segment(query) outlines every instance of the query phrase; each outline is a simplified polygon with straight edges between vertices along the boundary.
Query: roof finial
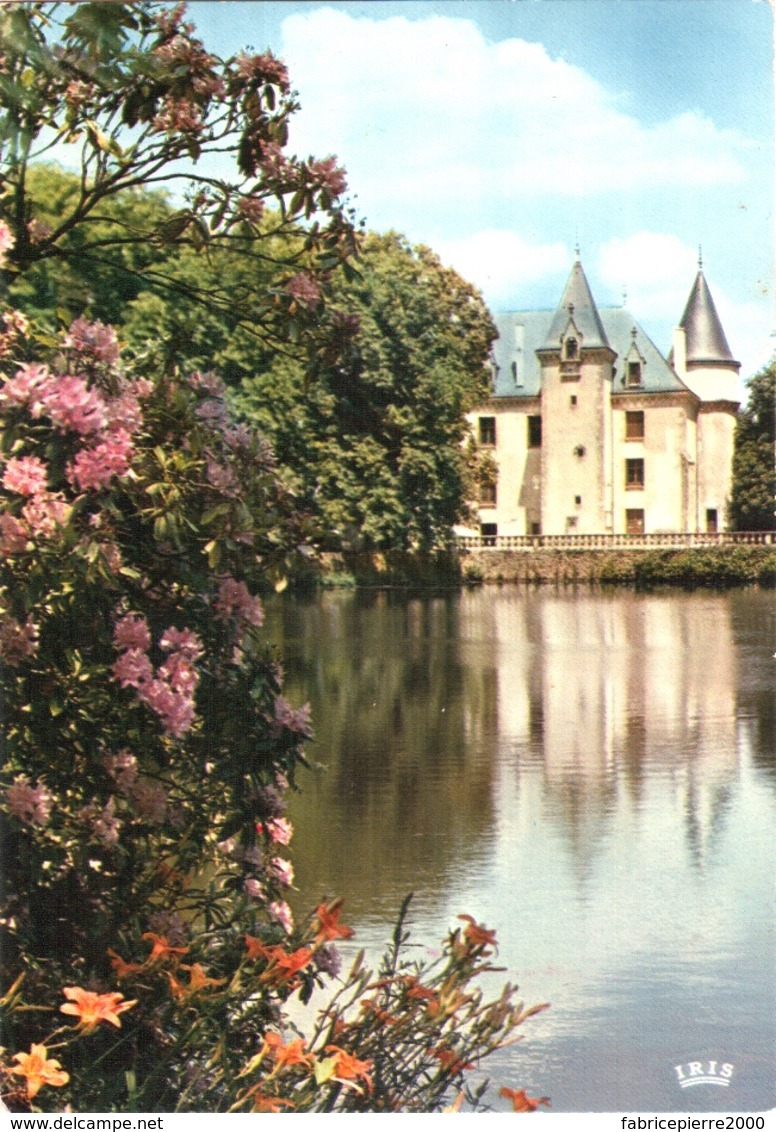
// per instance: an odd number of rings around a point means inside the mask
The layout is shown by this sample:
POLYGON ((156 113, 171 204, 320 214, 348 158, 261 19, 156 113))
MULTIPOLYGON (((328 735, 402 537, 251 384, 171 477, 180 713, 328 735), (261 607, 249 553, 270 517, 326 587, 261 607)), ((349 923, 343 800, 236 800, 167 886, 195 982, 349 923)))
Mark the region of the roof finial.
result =
POLYGON ((702 247, 699 243, 698 254, 698 269, 701 270, 703 269, 702 251, 702 247))
POLYGON ((627 285, 624 282, 622 292, 622 306, 624 309, 627 305, 627 296, 628 298, 627 289, 627 285))

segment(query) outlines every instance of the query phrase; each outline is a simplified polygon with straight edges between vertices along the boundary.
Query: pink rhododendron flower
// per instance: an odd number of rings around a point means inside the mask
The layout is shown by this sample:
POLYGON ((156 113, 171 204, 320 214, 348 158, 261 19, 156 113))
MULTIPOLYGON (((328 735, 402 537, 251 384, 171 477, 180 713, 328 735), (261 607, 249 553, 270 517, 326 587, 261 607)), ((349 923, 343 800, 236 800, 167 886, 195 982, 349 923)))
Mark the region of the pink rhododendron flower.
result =
POLYGON ((146 653, 136 648, 130 648, 121 654, 112 667, 113 676, 123 688, 130 687, 137 689, 142 687, 153 679, 153 667, 146 653))
POLYGON ((294 924, 293 914, 288 904, 284 901, 274 901, 269 903, 268 908, 269 914, 275 921, 279 923, 288 935, 292 932, 294 924))
POLYGON ((66 525, 69 519, 72 509, 59 494, 42 493, 30 497, 22 509, 22 517, 29 526, 32 537, 48 539, 52 538, 57 534, 58 530, 66 525))
POLYGON ((5 616, 0 619, 0 657, 8 665, 14 668, 37 653, 39 630, 30 616, 23 625, 15 617, 5 616))
POLYGON ((332 196, 337 196, 345 192, 347 185, 345 170, 336 164, 337 159, 333 155, 323 159, 310 162, 310 172, 332 196))
POLYGON ((177 652, 171 654, 158 669, 158 675, 175 692, 191 697, 196 689, 199 681, 199 676, 192 664, 182 653, 177 652))
POLYGON ((65 347, 73 350, 86 357, 108 365, 113 365, 119 360, 119 345, 113 328, 104 324, 100 321, 91 322, 83 318, 78 318, 73 321, 64 340, 65 347))
POLYGON ((179 132, 186 134, 199 134, 203 128, 202 112, 199 106, 190 99, 168 97, 159 113, 153 119, 154 129, 170 134, 179 132))
POLYGON ((320 288, 315 278, 307 272, 299 272, 286 285, 285 290, 298 302, 309 309, 315 308, 320 300, 320 288))
POLYGON ((38 494, 47 490, 47 472, 45 464, 36 456, 11 458, 7 461, 3 475, 2 483, 6 490, 27 496, 38 494))
POLYGON ((0 267, 4 266, 7 258, 6 254, 14 245, 14 238, 10 228, 4 221, 0 220, 0 267))
POLYGON ((118 395, 110 400, 107 405, 107 410, 111 431, 114 432, 121 429, 130 436, 134 435, 142 425, 143 413, 140 401, 143 395, 137 386, 141 383, 137 382, 127 387, 118 395))
POLYGON ((308 738, 312 737, 313 731, 311 720, 311 707, 309 703, 304 704, 301 708, 293 709, 286 699, 282 696, 277 696, 274 703, 275 723, 280 726, 308 738))
POLYGON ((19 775, 14 780, 13 784, 6 790, 6 800, 10 811, 16 818, 32 825, 45 825, 49 818, 53 803, 53 798, 46 788, 40 782, 33 788, 27 775, 19 775))
POLYGON ((29 327, 29 320, 20 312, 16 310, 7 310, 0 313, 0 358, 8 357, 16 346, 20 338, 27 334, 29 327))
POLYGON ((258 628, 263 622, 264 617, 261 603, 258 598, 251 595, 244 583, 239 582, 229 575, 225 575, 220 578, 218 596, 214 604, 217 612, 222 620, 227 620, 234 617, 258 628))
POLYGON ((118 649, 136 649, 146 652, 151 646, 151 635, 145 616, 129 613, 122 617, 115 625, 113 637, 113 644, 118 649))
POLYGON ((286 65, 269 51, 262 54, 251 55, 241 52, 235 60, 239 74, 246 80, 261 84, 270 83, 285 91, 289 89, 289 78, 286 65))
POLYGON ((293 885, 294 876, 294 872, 292 863, 282 858, 276 857, 270 861, 272 870, 277 878, 284 886, 289 887, 293 885))
POLYGON ((260 833, 266 833, 270 840, 278 844, 284 845, 288 845, 293 835, 293 827, 290 821, 285 818, 271 818, 262 823, 257 823, 256 829, 260 833))
POLYGON ((109 849, 117 843, 122 823, 115 815, 115 799, 112 795, 103 807, 95 800, 80 810, 78 816, 82 822, 88 825, 93 839, 109 849))
POLYGON ((242 197, 237 204, 237 210, 242 217, 255 225, 259 224, 263 216, 265 209, 264 201, 258 197, 251 196, 249 197, 242 197))
POLYGON ((169 734, 177 738, 189 731, 195 719, 195 707, 189 691, 176 691, 165 679, 155 678, 140 686, 138 690, 140 699, 150 707, 159 717, 165 730, 169 734))
POLYGON ((0 556, 8 557, 25 552, 29 539, 28 528, 18 519, 4 511, 0 516, 0 556))
POLYGON ((196 632, 186 628, 179 630, 171 626, 163 632, 159 643, 162 650, 167 651, 175 651, 192 662, 197 660, 204 652, 204 647, 200 638, 196 632))
POLYGON ((31 363, 22 365, 13 378, 7 380, 0 390, 0 402, 18 406, 24 406, 30 404, 48 382, 50 376, 48 367, 42 364, 31 363))
POLYGON ((50 377, 39 387, 35 402, 30 406, 33 417, 49 416, 54 425, 63 431, 74 431, 81 435, 89 435, 102 431, 107 423, 107 415, 104 399, 97 389, 90 388, 85 378, 68 375, 50 377))
POLYGON ((90 448, 81 449, 67 470, 67 479, 81 490, 98 489, 106 486, 115 477, 124 476, 129 470, 134 450, 130 437, 122 428, 107 434, 106 439, 90 448))
POLYGON ((259 881, 254 878, 249 878, 244 881, 243 887, 246 894, 255 899, 260 900, 264 898, 265 892, 259 881))

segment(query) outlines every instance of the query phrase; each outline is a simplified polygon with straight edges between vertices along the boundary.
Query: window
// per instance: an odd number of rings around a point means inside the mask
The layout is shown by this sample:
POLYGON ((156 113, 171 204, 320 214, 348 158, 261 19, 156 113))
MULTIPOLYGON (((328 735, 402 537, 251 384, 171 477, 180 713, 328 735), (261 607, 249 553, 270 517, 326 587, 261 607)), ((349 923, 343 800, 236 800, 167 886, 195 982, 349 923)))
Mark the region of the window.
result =
POLYGON ((625 434, 626 440, 644 440, 644 411, 626 411, 625 416, 625 434))
POLYGON ((716 508, 706 510, 706 533, 718 533, 718 513, 716 508))
POLYGON ((478 425, 479 443, 484 446, 496 446, 496 417, 480 417, 478 421, 478 425))
POLYGON ((522 383, 519 377, 518 367, 518 363, 515 359, 511 363, 511 372, 513 381, 515 385, 521 385, 522 383))
POLYGON ((536 521, 531 521, 530 526, 530 531, 531 535, 540 535, 541 531, 541 526, 540 522, 536 521))
POLYGON ((570 398, 570 404, 572 407, 576 407, 577 403, 577 395, 571 395, 570 398))
POLYGON ((626 469, 625 485, 627 490, 641 490, 644 486, 644 460, 641 458, 625 459, 626 469))
POLYGON ((497 501, 497 486, 495 481, 487 481, 480 484, 480 504, 487 506, 495 506, 497 501))
POLYGON ((641 383, 641 361, 628 361, 626 373, 626 386, 639 386, 641 383))
POLYGON ((629 534, 644 534, 645 527, 644 524, 644 509, 626 509, 626 532, 629 534))
POLYGON ((577 506, 581 506, 582 502, 582 498, 580 495, 576 495, 575 498, 575 505, 577 506))
POLYGON ((565 360, 576 360, 578 356, 578 344, 576 338, 571 337, 566 340, 565 347, 565 360))
POLYGON ((497 523, 482 523, 480 526, 480 532, 483 545, 488 546, 495 546, 498 533, 497 523))
POLYGON ((542 441, 542 420, 541 416, 536 415, 534 416, 528 416, 527 420, 528 424, 528 448, 534 448, 541 447, 542 441))

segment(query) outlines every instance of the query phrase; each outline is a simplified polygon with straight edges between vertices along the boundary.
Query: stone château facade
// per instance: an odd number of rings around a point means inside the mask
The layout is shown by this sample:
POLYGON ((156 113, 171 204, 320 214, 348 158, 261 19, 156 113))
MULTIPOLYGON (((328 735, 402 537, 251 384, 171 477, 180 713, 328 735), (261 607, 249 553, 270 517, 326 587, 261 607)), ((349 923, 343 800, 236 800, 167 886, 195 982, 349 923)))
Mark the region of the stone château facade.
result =
POLYGON ((494 316, 499 334, 493 353, 493 391, 490 401, 470 414, 476 442, 487 454, 477 507, 480 535, 489 539, 496 535, 635 534, 720 531, 727 528, 735 418, 739 406, 738 365, 730 350, 703 273, 701 263, 668 358, 664 358, 626 308, 597 308, 578 257, 557 310, 508 313, 494 316))

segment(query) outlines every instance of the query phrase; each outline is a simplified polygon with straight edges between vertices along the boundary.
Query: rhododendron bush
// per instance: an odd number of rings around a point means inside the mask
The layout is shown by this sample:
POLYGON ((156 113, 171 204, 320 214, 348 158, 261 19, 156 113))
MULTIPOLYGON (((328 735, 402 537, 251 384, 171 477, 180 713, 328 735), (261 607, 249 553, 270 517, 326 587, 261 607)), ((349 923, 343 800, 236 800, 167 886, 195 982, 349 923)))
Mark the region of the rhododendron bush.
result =
POLYGON ((78 320, 44 356, 17 328, 7 332, 2 386, 0 650, 5 688, 6 744, 0 798, 3 873, 2 944, 3 1097, 11 1108, 103 1110, 303 1111, 433 1109, 456 1087, 464 1097, 464 1076, 533 1012, 514 1002, 512 987, 491 1004, 474 985, 495 952, 496 934, 464 916, 430 970, 401 958, 402 934, 376 977, 357 959, 307 1037, 294 1033, 287 1003, 304 1001, 340 972, 336 944, 353 936, 336 902, 323 902, 297 927, 287 899, 294 871, 286 852, 294 830, 284 811, 311 727, 307 706, 294 707, 282 695, 279 665, 262 637, 262 587, 279 576, 306 532, 276 474, 272 452, 260 437, 230 419, 218 378, 197 373, 141 376, 124 366, 111 328, 78 320))

